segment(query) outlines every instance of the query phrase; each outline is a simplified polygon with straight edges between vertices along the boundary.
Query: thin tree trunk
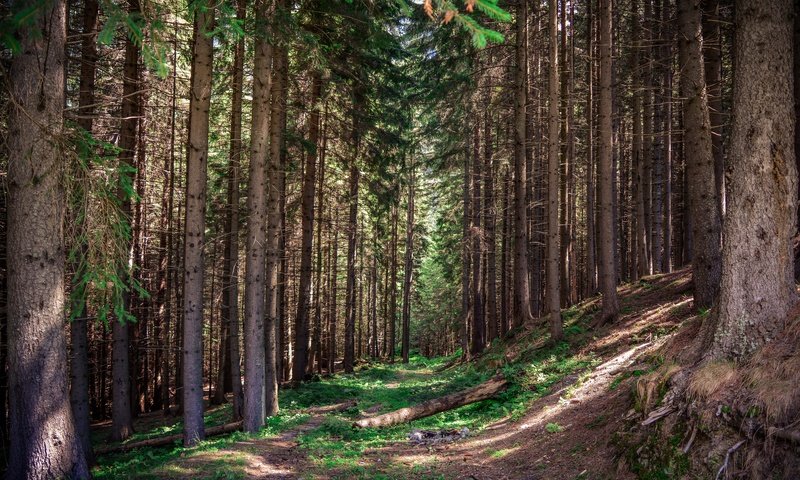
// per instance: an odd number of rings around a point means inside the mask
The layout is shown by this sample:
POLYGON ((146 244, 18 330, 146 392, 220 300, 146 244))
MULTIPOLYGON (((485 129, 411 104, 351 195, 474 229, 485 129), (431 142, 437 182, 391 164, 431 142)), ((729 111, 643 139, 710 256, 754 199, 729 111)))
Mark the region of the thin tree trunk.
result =
POLYGON ((719 214, 715 185, 710 123, 703 62, 700 0, 680 0, 677 5, 680 30, 679 42, 681 65, 681 85, 682 95, 685 99, 684 107, 686 171, 688 177, 689 211, 692 221, 693 252, 692 256, 694 288, 694 305, 697 309, 710 307, 717 296, 721 276, 720 247, 721 220, 719 214))
POLYGON ((600 59, 599 82, 598 131, 599 142, 598 163, 599 191, 599 267, 600 285, 603 301, 600 322, 605 323, 616 320, 619 310, 616 288, 617 277, 614 254, 613 178, 612 151, 612 57, 612 0, 599 0, 599 38, 598 47, 600 59))
POLYGON ((532 318, 530 306, 530 294, 528 260, 528 232, 526 189, 527 174, 526 169, 526 127, 527 81, 526 69, 527 41, 526 35, 528 6, 526 0, 517 4, 516 35, 516 62, 515 77, 514 118, 515 135, 514 148, 514 208, 515 212, 514 275, 514 326, 522 325, 532 318))
MULTIPOLYGON (((312 151, 306 155, 302 188, 301 223, 302 227, 300 272, 299 285, 299 294, 295 324, 295 349, 297 360, 293 366, 294 370, 293 377, 298 379, 304 377, 308 368, 306 362, 309 337, 309 305, 311 293, 312 251, 314 216, 314 189, 316 181, 316 169, 319 146, 320 115, 322 86, 321 76, 319 72, 313 72, 311 82, 311 109, 309 117, 309 143, 312 147, 312 151)), ((320 342, 317 337, 315 344, 320 342)))
POLYGON ((559 98, 558 71, 558 15, 557 0, 549 0, 549 69, 548 88, 549 94, 548 125, 548 178, 547 187, 548 223, 547 260, 546 279, 548 314, 550 322, 551 338, 556 341, 562 339, 563 331, 560 310, 561 305, 560 300, 559 223, 559 98))
POLYGON ((486 340, 490 342, 497 337, 497 315, 496 292, 496 257, 495 246, 496 242, 495 233, 496 211, 495 207, 493 178, 494 174, 493 163, 493 141, 491 117, 487 111, 484 116, 484 198, 485 202, 484 209, 484 221, 486 248, 487 277, 486 300, 487 316, 486 314, 487 330, 486 340))
POLYGON ((410 166, 408 185, 408 198, 406 226, 405 260, 403 290, 402 327, 402 359, 403 363, 409 363, 410 345, 410 326, 411 308, 410 301, 413 278, 413 248, 414 210, 414 181, 415 177, 414 173, 414 163, 412 158, 410 166))
MULTIPOLYGON (((75 316, 70 325, 71 332, 70 391, 70 399, 75 425, 75 432, 81 444, 87 463, 91 465, 94 461, 91 442, 89 396, 90 381, 89 370, 88 326, 85 288, 73 285, 73 296, 79 289, 80 298, 73 303, 71 315, 75 316)), ((78 125, 87 132, 91 134, 93 125, 95 96, 95 84, 97 53, 96 43, 98 19, 98 4, 96 0, 86 0, 84 4, 82 34, 80 79, 79 90, 79 114, 78 125)), ((75 278, 82 282, 85 274, 86 250, 85 241, 81 240, 75 278)), ((78 205, 77 220, 81 234, 86 234, 86 223, 87 206, 84 198, 77 198, 78 205)), ((5 408, 3 404, 1 414, 5 420, 5 408)), ((0 295, 5 295, 6 290, 0 290, 0 295)), ((0 368, 5 369, 5 361, 0 368)), ((83 170, 78 174, 83 176, 83 170)))
POLYGON ((359 175, 358 162, 361 132, 357 114, 362 103, 361 94, 355 86, 353 105, 351 139, 352 158, 349 163, 349 194, 348 201, 349 205, 348 236, 347 276, 346 297, 346 314, 344 344, 344 369, 346 373, 352 373, 354 368, 355 352, 354 338, 355 332, 356 296, 356 272, 355 267, 358 203, 359 175))
POLYGON ((714 163, 714 183, 716 190, 719 219, 723 220, 725 213, 725 171, 722 129, 723 129, 722 64, 722 42, 719 9, 719 0, 704 0, 701 5, 704 10, 702 22, 703 50, 705 77, 708 98, 709 118, 711 129, 713 159, 714 163))

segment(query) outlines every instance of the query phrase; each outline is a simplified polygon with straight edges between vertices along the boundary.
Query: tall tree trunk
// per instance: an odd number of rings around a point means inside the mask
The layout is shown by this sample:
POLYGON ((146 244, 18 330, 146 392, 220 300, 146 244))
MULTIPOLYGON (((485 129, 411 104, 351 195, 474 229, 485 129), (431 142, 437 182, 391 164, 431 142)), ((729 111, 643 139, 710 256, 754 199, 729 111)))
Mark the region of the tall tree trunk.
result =
POLYGON ((411 288, 413 280, 413 248, 414 212, 415 208, 414 201, 415 188, 414 183, 415 178, 414 171, 414 162, 412 158, 410 165, 408 184, 408 194, 406 227, 405 257, 403 291, 402 324, 402 359, 403 363, 409 363, 410 345, 411 288))
POLYGON ((334 229, 333 247, 333 252, 330 258, 330 280, 329 319, 328 356, 328 373, 332 374, 335 373, 336 348, 337 342, 336 336, 337 314, 337 301, 338 269, 338 229, 334 229))
POLYGON ((722 276, 717 313, 707 318, 712 321, 713 335, 710 354, 717 357, 740 358, 780 335, 797 300, 793 271, 792 238, 795 232, 797 189, 797 170, 795 166, 792 59, 792 2, 788 0, 765 2, 754 0, 737 0, 736 5, 735 72, 730 184, 724 232, 725 243, 722 255, 722 276))
MULTIPOLYGON (((482 174, 481 169, 482 161, 480 155, 479 122, 476 121, 473 130, 473 158, 472 180, 473 184, 472 191, 472 223, 471 227, 472 247, 472 265, 471 269, 472 275, 472 318, 471 329, 472 333, 470 350, 472 355, 476 355, 482 351, 484 346, 484 305, 481 261, 483 257, 483 231, 481 227, 481 180, 482 174)), ((409 190, 409 202, 411 205, 411 190, 409 190)), ((405 319, 404 321, 404 336, 405 334, 405 319)))
POLYGON ((547 310, 550 322, 551 338, 556 341, 562 339, 563 331, 560 310, 561 305, 560 300, 559 223, 559 97, 558 70, 558 13, 557 0, 549 0, 549 58, 548 99, 549 103, 548 114, 548 179, 547 186, 548 224, 546 284, 547 292, 547 310))
POLYGON ((497 318, 496 285, 495 221, 496 211, 495 207, 493 178, 494 174, 493 163, 493 141, 491 117, 487 111, 484 115, 484 177, 485 181, 484 190, 484 226, 485 230, 487 275, 486 302, 487 332, 486 339, 489 343, 497 337, 497 318))
POLYGON ((348 240, 347 275, 346 294, 346 314, 344 338, 344 369, 346 373, 352 373, 354 368, 355 347, 354 343, 356 304, 356 271, 355 267, 358 206, 359 173, 358 162, 360 143, 360 124, 358 117, 362 103, 361 94, 357 85, 354 92, 352 119, 351 142, 352 155, 349 166, 349 201, 348 240))
MULTIPOLYGON (((84 288, 73 286, 73 295, 77 294, 81 295, 73 304, 71 313, 74 317, 70 325, 71 333, 70 337, 72 354, 70 364, 70 399, 75 425, 75 432, 80 442, 88 464, 94 463, 91 442, 89 396, 90 381, 89 374, 88 317, 86 306, 86 293, 84 288)), ((83 16, 79 94, 79 126, 88 133, 92 132, 94 114, 97 49, 96 45, 98 17, 98 4, 96 0, 85 0, 84 5, 83 16)), ((75 278, 80 282, 85 274, 86 250, 85 240, 80 241, 75 278)), ((86 233, 85 221, 87 210, 84 198, 77 198, 78 206, 77 220, 82 234, 86 233)), ((0 290, 0 295, 4 295, 6 290, 0 290)), ((4 419, 6 409, 1 410, 4 419)), ((5 369, 4 361, 0 368, 5 369)), ((83 176, 83 168, 79 174, 83 176)))
MULTIPOLYGON (((266 266, 266 311, 264 328, 265 340, 265 412, 267 416, 277 415, 279 409, 278 400, 277 348, 278 344, 277 337, 278 325, 284 320, 279 317, 278 287, 280 263, 283 253, 280 248, 281 205, 285 203, 282 175, 281 154, 283 143, 284 127, 281 120, 285 103, 283 83, 284 79, 283 70, 289 66, 284 64, 286 57, 283 52, 284 47, 274 46, 273 64, 269 129, 270 129, 270 153, 267 167, 268 183, 266 266)), ((308 358, 295 351, 295 366, 299 362, 305 362, 308 358)), ((281 10, 287 6, 285 1, 280 0, 274 5, 281 10)), ((304 353, 308 353, 306 324, 306 341, 304 353)), ((272 31, 273 35, 278 31, 272 31)), ((297 331, 294 335, 299 336, 297 331)))
POLYGON ((322 373, 323 338, 322 319, 322 309, 323 305, 321 294, 323 279, 323 244, 322 233, 324 206, 325 168, 325 155, 328 115, 326 104, 324 118, 325 125, 322 135, 322 147, 319 153, 319 169, 317 193, 317 204, 316 208, 319 214, 316 218, 316 235, 317 239, 316 250, 316 277, 314 298, 315 306, 314 335, 316 339, 316 343, 317 373, 322 373))
POLYGON ((192 65, 188 154, 187 162, 184 261, 184 277, 183 374, 184 446, 192 446, 205 437, 203 414, 203 334, 203 300, 206 188, 210 102, 211 98, 213 43, 209 33, 213 30, 214 16, 213 9, 204 10, 199 8, 195 11, 194 28, 194 47, 192 65))
MULTIPOLYGON (((239 250, 239 182, 242 151, 242 109, 244 49, 244 39, 240 38, 237 42, 234 54, 234 63, 232 69, 232 110, 230 136, 230 154, 228 168, 228 207, 225 230, 225 240, 223 270, 222 321, 224 325, 223 330, 227 335, 223 344, 227 345, 228 363, 230 367, 228 374, 231 378, 232 394, 232 413, 233 421, 241 420, 243 412, 243 395, 240 365, 239 336, 239 274, 238 270, 239 250)), ((246 15, 246 4, 244 0, 237 0, 237 19, 244 22, 246 15)), ((224 391, 224 382, 216 389, 224 391)))
POLYGON ((617 277, 614 256, 614 237, 613 195, 612 133, 612 0, 599 0, 599 38, 598 47, 600 59, 599 83, 598 130, 599 143, 598 162, 599 192, 599 268, 600 286, 603 300, 600 323, 614 321, 618 315, 619 307, 616 289, 616 281, 617 277))
MULTIPOLYGON (((66 375, 67 352, 63 326, 65 304, 64 291, 65 275, 63 229, 65 194, 61 180, 62 160, 55 139, 61 139, 63 122, 66 27, 64 1, 38 6, 30 24, 19 28, 20 50, 13 58, 9 77, 11 104, 8 127, 8 261, 9 410, 10 426, 9 465, 6 474, 8 479, 90 478, 86 460, 74 428, 66 375)), ((36 6, 32 1, 19 6, 36 6)))
POLYGON ((671 17, 670 2, 665 0, 662 11, 662 28, 664 32, 662 36, 663 66, 663 79, 664 97, 662 101, 665 105, 664 133, 663 185, 662 189, 663 201, 663 250, 661 262, 663 272, 672 272, 672 266, 672 191, 673 157, 672 138, 673 92, 672 72, 673 64, 672 36, 668 21, 671 17))
POLYGON ((720 24, 721 20, 719 13, 719 0, 705 0, 701 3, 704 10, 702 25, 704 66, 709 110, 709 118, 711 129, 713 158, 714 164, 714 183, 716 190, 719 219, 724 219, 726 198, 725 193, 725 181, 723 139, 723 125, 724 121, 723 112, 722 79, 722 41, 720 24))
POLYGON ((710 123, 703 62, 700 0, 678 0, 678 15, 680 27, 679 43, 681 70, 681 89, 685 102, 684 107, 686 170, 688 178, 689 210, 692 221, 693 252, 692 256, 694 287, 694 308, 706 308, 711 306, 717 295, 721 275, 720 248, 720 237, 721 221, 719 214, 715 185, 710 123))
POLYGON ((586 223, 587 227, 586 258, 586 296, 593 296, 597 289, 596 231, 595 212, 595 202, 596 188, 595 181, 594 112, 594 80, 595 58, 594 46, 595 24, 596 20, 592 14, 593 1, 589 1, 587 5, 587 49, 588 53, 587 80, 586 84, 587 96, 586 114, 587 118, 587 169, 586 192, 586 223))
POLYGON ((515 233, 514 252, 514 306, 514 326, 522 325, 532 318, 531 312, 528 261, 528 232, 526 186, 527 177, 526 168, 526 127, 527 81, 526 67, 527 43, 526 37, 528 1, 522 1, 517 6, 516 33, 516 67, 514 76, 515 80, 514 115, 515 138, 514 143, 514 209, 515 213, 514 222, 515 233))
MULTIPOLYGON (((314 192, 316 181, 316 167, 319 150, 319 135, 322 82, 320 72, 312 72, 311 110, 309 118, 309 143, 312 147, 312 151, 307 154, 302 188, 301 223, 302 227, 300 277, 299 282, 299 294, 295 324, 295 351, 298 359, 294 364, 293 378, 302 378, 305 374, 307 369, 306 362, 309 337, 309 306, 311 290, 313 227, 314 225, 314 192)), ((318 338, 314 343, 319 343, 318 338)), ((320 334, 316 331, 315 336, 320 334)))
POLYGON ((397 264, 398 234, 398 201, 395 199, 392 204, 391 248, 390 259, 390 278, 388 288, 390 289, 389 304, 389 319, 390 325, 389 338, 389 354, 390 362, 394 363, 396 346, 397 300, 397 264))
POLYGON ((459 327, 459 335, 460 345, 462 349, 462 356, 465 360, 469 358, 468 331, 468 326, 471 316, 470 274, 471 266, 470 260, 471 258, 470 252, 471 196, 471 179, 469 167, 470 161, 469 147, 464 148, 462 203, 463 209, 462 218, 461 284, 462 294, 462 300, 461 305, 462 309, 459 327))
MULTIPOLYGON (((112 374, 113 378, 112 429, 111 438, 116 441, 125 440, 133 433, 130 356, 130 329, 121 317, 112 323, 113 348, 112 353, 112 374)), ((119 137, 120 161, 129 170, 121 171, 119 175, 129 177, 128 181, 133 185, 134 158, 139 120, 139 73, 138 69, 139 57, 139 48, 132 39, 128 38, 126 42, 123 76, 123 95, 121 113, 122 118, 119 137)), ((132 276, 132 239, 127 239, 125 250, 129 258, 125 259, 119 270, 120 279, 128 284, 132 276)), ((118 194, 121 201, 121 212, 130 225, 132 221, 131 197, 120 188, 118 194)), ((128 9, 130 15, 137 15, 140 9, 138 0, 129 0, 128 9)), ((131 305, 131 293, 126 291, 123 295, 124 310, 129 313, 131 305)))
POLYGON ((243 428, 245 432, 255 433, 264 425, 266 388, 265 381, 265 335, 264 331, 266 283, 267 199, 267 160, 269 152, 269 132, 271 76, 272 46, 267 42, 264 27, 269 18, 267 0, 260 0, 256 6, 256 25, 262 26, 255 40, 251 137, 251 150, 248 181, 247 208, 248 215, 246 253, 245 293, 244 297, 245 369, 243 428))

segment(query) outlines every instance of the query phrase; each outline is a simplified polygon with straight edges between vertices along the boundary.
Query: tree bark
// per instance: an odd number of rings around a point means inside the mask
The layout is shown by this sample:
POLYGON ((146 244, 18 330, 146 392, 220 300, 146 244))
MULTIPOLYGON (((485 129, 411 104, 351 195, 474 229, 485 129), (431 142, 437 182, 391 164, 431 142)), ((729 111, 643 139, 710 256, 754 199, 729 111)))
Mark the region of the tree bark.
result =
POLYGON ((426 401, 414 406, 404 408, 377 416, 356 421, 353 425, 360 428, 381 427, 386 427, 428 417, 442 412, 487 399, 492 398, 507 387, 508 382, 503 376, 497 376, 475 387, 463 391, 426 401))
POLYGON ((736 7, 734 102, 728 203, 724 231, 725 244, 722 255, 722 279, 717 313, 708 319, 715 319, 710 354, 715 357, 740 358, 778 336, 789 320, 787 315, 797 302, 793 273, 792 237, 795 232, 797 189, 797 170, 795 166, 792 59, 792 2, 788 0, 765 2, 754 0, 737 0, 736 7))
MULTIPOLYGON (((306 362, 309 337, 309 305, 311 290, 313 228, 314 224, 314 192, 316 180, 316 167, 319 154, 319 134, 322 82, 320 72, 313 72, 311 82, 311 109, 309 117, 309 143, 312 147, 312 151, 307 153, 302 187, 301 224, 302 235, 301 242, 301 257, 297 312, 295 323, 295 349, 297 360, 293 366, 294 370, 293 378, 301 378, 306 374, 307 368, 306 362)), ((319 342, 318 338, 315 343, 319 342)))
POLYGON ((486 320, 487 324, 486 341, 490 342, 497 337, 496 269, 496 238, 495 231, 496 213, 494 195, 493 143, 492 126, 492 120, 487 108, 484 117, 484 177, 485 181, 484 190, 484 221, 486 248, 487 281, 486 296, 486 320))
POLYGON ((262 30, 269 18, 266 0, 260 0, 256 6, 256 24, 263 28, 257 34, 255 42, 251 136, 251 150, 248 183, 247 208, 248 212, 245 275, 244 313, 245 345, 245 370, 243 430, 252 433, 257 432, 264 424, 265 414, 265 344, 265 333, 264 329, 266 285, 267 191, 267 162, 269 143, 269 99, 272 77, 271 72, 272 48, 266 39, 267 32, 262 30))
POLYGON ((190 118, 187 167, 184 260, 184 308, 183 337, 183 399, 184 421, 184 446, 193 446, 205 437, 203 417, 203 302, 206 186, 208 151, 209 115, 211 94, 213 45, 210 33, 213 29, 214 18, 213 9, 205 10, 198 8, 195 13, 195 25, 190 98, 190 118))
MULTIPOLYGON (((66 370, 67 352, 63 326, 65 309, 64 284, 65 272, 63 230, 65 194, 61 177, 63 166, 57 143, 62 140, 63 119, 66 28, 65 2, 53 2, 40 7, 29 25, 22 25, 17 33, 21 49, 13 57, 9 76, 11 104, 8 127, 8 261, 9 410, 10 428, 9 462, 6 474, 8 479, 90 478, 84 453, 75 431, 70 403, 66 370)), ((24 2, 21 7, 34 6, 34 2, 24 2)))
POLYGON ((362 100, 359 86, 355 86, 354 93, 352 119, 351 142, 352 156, 349 167, 350 172, 348 201, 349 205, 348 236, 347 274, 346 293, 346 314, 344 338, 344 369, 346 373, 352 373, 354 368, 355 352, 354 338, 355 332, 356 300, 356 272, 355 267, 357 226, 358 216, 358 196, 360 172, 358 166, 358 161, 360 146, 360 124, 358 120, 359 110, 362 104, 362 100))
POLYGON ((689 211, 692 221, 693 250, 692 256, 694 287, 694 304, 697 309, 710 307, 717 296, 721 274, 720 249, 720 232, 721 226, 714 180, 714 168, 708 105, 703 62, 700 0, 680 0, 678 4, 680 62, 682 67, 681 80, 682 95, 685 99, 684 107, 686 172, 688 179, 689 211))
POLYGON ((551 339, 557 341, 563 337, 563 330, 560 309, 561 305, 560 298, 559 224, 559 95, 558 72, 558 13, 557 0, 549 0, 548 24, 549 28, 549 60, 548 97, 549 104, 548 113, 548 180, 547 187, 548 225, 546 282, 548 313, 550 324, 551 339))
MULTIPOLYGON (((483 231, 481 227, 481 180, 482 174, 481 169, 482 161, 480 157, 479 122, 476 121, 473 130, 472 201, 472 222, 471 227, 472 249, 472 265, 471 269, 472 275, 471 289, 472 293, 472 316, 470 354, 475 355, 481 352, 484 346, 484 297, 482 277, 483 239, 483 231)), ((411 202, 411 196, 409 192, 409 202, 411 202)))
POLYGON ((414 210, 414 163, 412 159, 409 173, 408 190, 408 197, 406 227, 405 258, 403 290, 402 325, 402 359, 403 363, 409 363, 410 345, 410 325, 411 307, 410 303, 411 289, 413 278, 413 248, 414 210))
POLYGON ((599 37, 598 47, 600 59, 599 82, 598 129, 599 144, 598 161, 599 193, 599 270, 600 284, 603 301, 600 316, 600 323, 606 323, 614 320, 618 317, 619 307, 616 289, 617 276, 614 255, 615 248, 613 234, 614 229, 613 196, 612 133, 612 0, 600 0, 599 37))

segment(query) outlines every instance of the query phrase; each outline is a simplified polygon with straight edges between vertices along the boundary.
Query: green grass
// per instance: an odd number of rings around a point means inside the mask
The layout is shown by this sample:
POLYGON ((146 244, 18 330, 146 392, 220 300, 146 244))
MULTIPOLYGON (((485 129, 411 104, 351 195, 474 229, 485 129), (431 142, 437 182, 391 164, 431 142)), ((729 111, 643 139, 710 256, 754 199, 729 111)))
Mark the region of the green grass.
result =
MULTIPOLYGON (((565 341, 554 343, 535 342, 539 338, 546 338, 546 331, 532 331, 516 341, 525 346, 514 363, 502 365, 502 372, 510 381, 509 387, 494 398, 394 427, 359 429, 352 426, 352 422, 366 411, 381 413, 412 405, 477 385, 494 375, 496 368, 486 363, 458 365, 443 371, 437 371, 454 357, 425 358, 414 354, 408 364, 367 364, 360 366, 354 374, 338 374, 280 391, 281 415, 270 419, 268 425, 257 437, 267 438, 305 422, 308 416, 299 412, 310 407, 329 405, 355 398, 358 406, 327 416, 319 427, 301 433, 295 439, 313 467, 311 471, 302 473, 308 478, 400 478, 439 479, 435 464, 409 465, 392 463, 391 456, 381 456, 380 449, 405 440, 413 429, 435 430, 468 428, 471 433, 479 432, 494 422, 506 418, 514 420, 522 417, 533 401, 549 393, 554 385, 570 375, 570 381, 580 383, 588 371, 599 362, 593 355, 575 355, 572 350, 587 339, 585 324, 592 312, 573 309, 566 312, 565 341)), ((186 449, 177 444, 170 447, 103 456, 94 471, 96 478, 155 478, 187 475, 192 478, 235 479, 243 477, 248 452, 237 447, 237 455, 226 454, 220 459, 208 454, 228 447, 235 442, 252 438, 239 432, 210 439, 193 448, 186 449), (203 462, 186 461, 202 456, 203 462), (184 472, 188 463, 194 470, 184 472)), ((137 439, 180 432, 181 422, 137 434, 137 439)), ((207 425, 222 423, 229 417, 229 408, 220 408, 209 413, 206 418, 207 425)), ((505 342, 496 342, 484 357, 502 359, 506 348, 505 342)), ((492 452, 493 458, 500 458, 510 453, 511 449, 492 452)), ((549 424, 546 430, 554 433, 561 430, 561 425, 549 424)))

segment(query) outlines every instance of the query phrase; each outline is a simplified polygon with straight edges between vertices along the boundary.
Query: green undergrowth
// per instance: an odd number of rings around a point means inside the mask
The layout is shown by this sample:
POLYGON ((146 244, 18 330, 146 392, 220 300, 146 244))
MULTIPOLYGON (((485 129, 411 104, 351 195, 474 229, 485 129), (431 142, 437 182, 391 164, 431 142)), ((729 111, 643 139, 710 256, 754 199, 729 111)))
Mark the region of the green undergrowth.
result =
MULTIPOLYGON (((128 452, 100 456, 93 472, 95 479, 151 479, 172 478, 178 476, 188 476, 199 479, 234 479, 243 478, 244 459, 235 455, 226 455, 216 460, 197 462, 189 467, 173 465, 177 461, 192 463, 191 459, 201 457, 227 448, 238 442, 262 438, 269 438, 296 427, 308 420, 309 414, 287 412, 268 419, 265 427, 257 434, 248 434, 241 432, 210 438, 191 448, 184 448, 180 442, 167 447, 138 449, 128 452)), ((223 423, 230 419, 230 405, 213 411, 205 416, 206 426, 223 423)), ((179 433, 183 424, 179 422, 169 427, 160 427, 152 431, 139 433, 139 438, 156 436, 155 431, 167 432, 167 434, 179 433)))
MULTIPOLYGON (((576 354, 576 349, 587 340, 586 324, 589 311, 576 309, 565 310, 565 341, 556 343, 541 341, 548 336, 544 330, 521 331, 506 341, 496 341, 478 361, 442 368, 459 355, 429 359, 413 354, 408 364, 368 363, 360 365, 355 373, 326 376, 280 392, 281 416, 269 419, 269 425, 257 436, 266 438, 295 427, 306 420, 305 409, 356 399, 357 405, 341 412, 326 415, 319 427, 300 433, 296 438, 301 453, 307 457, 313 470, 301 473, 307 478, 400 478, 439 479, 435 464, 396 464, 383 448, 398 444, 404 445, 411 430, 469 429, 473 434, 502 419, 516 420, 522 417, 533 401, 555 390, 565 397, 571 395, 570 385, 579 385, 599 360, 591 354, 576 354), (377 414, 412 405, 477 385, 495 375, 499 369, 510 382, 509 387, 494 398, 394 427, 359 429, 352 426, 353 421, 366 413, 377 414), (518 353, 514 362, 505 362, 505 350, 514 347, 518 353)), ((161 478, 165 477, 218 478, 243 478, 245 460, 230 454, 221 459, 194 463, 190 472, 182 471, 194 456, 227 448, 233 443, 250 438, 241 432, 210 439, 188 450, 176 445, 168 448, 148 449, 103 457, 95 471, 96 478, 161 478)), ((139 438, 180 432, 181 423, 136 433, 139 438)), ((223 423, 229 417, 229 406, 209 412, 206 424, 223 423)))

